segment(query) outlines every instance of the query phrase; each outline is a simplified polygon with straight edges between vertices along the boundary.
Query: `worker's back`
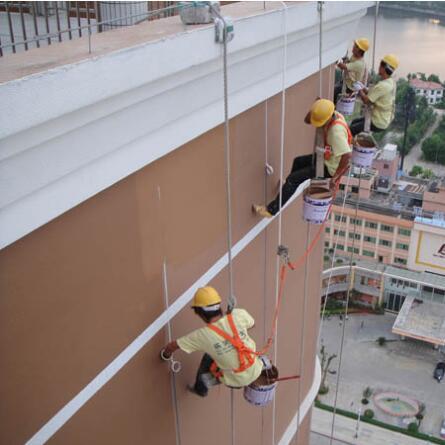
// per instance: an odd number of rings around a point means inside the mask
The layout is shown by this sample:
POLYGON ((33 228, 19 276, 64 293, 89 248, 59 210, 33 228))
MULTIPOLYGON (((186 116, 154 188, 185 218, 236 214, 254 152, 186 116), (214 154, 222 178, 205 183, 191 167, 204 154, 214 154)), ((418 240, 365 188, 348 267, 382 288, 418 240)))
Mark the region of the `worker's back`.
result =
MULTIPOLYGON (((262 370, 262 363, 255 355, 255 362, 245 370, 240 372, 234 372, 240 365, 238 353, 230 341, 223 338, 207 326, 196 330, 185 336, 177 340, 179 347, 186 352, 202 351, 211 356, 224 375, 219 379, 228 386, 239 387, 246 386, 256 379, 260 374, 262 370)), ((254 326, 254 320, 246 310, 237 308, 232 311, 233 321, 238 331, 240 338, 247 348, 256 351, 256 345, 254 341, 248 334, 248 329, 254 326)), ((224 316, 212 324, 233 337, 227 316, 224 316)))

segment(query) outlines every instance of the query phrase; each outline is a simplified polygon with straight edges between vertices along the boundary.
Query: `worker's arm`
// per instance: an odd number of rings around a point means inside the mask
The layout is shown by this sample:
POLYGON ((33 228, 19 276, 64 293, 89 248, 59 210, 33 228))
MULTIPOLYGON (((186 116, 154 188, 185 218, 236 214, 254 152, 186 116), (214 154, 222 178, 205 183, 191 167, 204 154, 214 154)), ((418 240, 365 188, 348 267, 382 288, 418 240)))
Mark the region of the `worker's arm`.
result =
POLYGON ((365 104, 369 104, 372 103, 369 98, 367 94, 367 89, 363 88, 365 89, 360 90, 359 93, 360 96, 362 100, 365 104))
POLYGON ((347 68, 346 63, 340 62, 337 65, 337 67, 344 71, 348 69, 347 68))
POLYGON ((347 152, 349 153, 345 153, 341 156, 339 164, 336 171, 331 179, 331 188, 335 188, 336 184, 340 181, 341 176, 346 172, 349 167, 350 163, 351 155, 352 157, 351 152, 347 152))
POLYGON ((179 345, 178 345, 176 340, 174 340, 169 343, 161 350, 161 354, 164 356, 162 357, 166 359, 170 358, 173 353, 178 349, 179 349, 179 345))

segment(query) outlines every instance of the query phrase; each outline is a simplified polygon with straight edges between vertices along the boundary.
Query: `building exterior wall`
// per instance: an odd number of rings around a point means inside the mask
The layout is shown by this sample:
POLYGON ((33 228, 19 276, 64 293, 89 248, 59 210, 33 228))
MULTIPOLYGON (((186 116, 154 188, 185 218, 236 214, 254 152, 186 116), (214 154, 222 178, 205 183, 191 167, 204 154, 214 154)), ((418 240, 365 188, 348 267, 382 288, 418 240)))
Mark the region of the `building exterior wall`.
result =
MULTIPOLYGON (((0 442, 12 445, 25 442, 84 387, 165 310, 162 272, 164 260, 168 271, 168 295, 171 304, 226 251, 226 199, 225 195, 223 127, 219 126, 122 180, 0 251, 1 351, 3 362, 0 381, 2 404, 0 442)), ((158 352, 166 340, 166 330, 162 329, 147 344, 54 435, 50 442, 63 444, 92 443, 175 443, 175 417, 167 365, 159 360, 158 352)), ((276 395, 275 438, 279 440, 297 410, 300 383, 303 399, 313 384, 318 325, 322 243, 318 243, 307 263, 307 313, 302 313, 304 294, 298 290, 305 281, 304 267, 288 274, 285 297, 279 320, 277 362, 282 375, 301 373, 303 379, 280 384, 276 395), (304 351, 299 348, 304 321, 304 351)), ((266 145, 264 124, 268 122, 267 159, 278 173, 281 99, 278 95, 231 119, 233 218, 233 234, 235 243, 260 221, 250 211, 252 202, 263 202, 275 196, 278 174, 266 178, 264 172, 266 145)), ((257 321, 252 333, 259 347, 268 336, 274 306, 277 223, 273 223, 239 254, 234 263, 235 291, 239 305, 248 309, 257 321)), ((200 356, 177 353, 177 358, 183 362, 183 371, 175 377, 182 443, 196 443, 197 434, 211 438, 214 444, 227 444, 230 436, 229 418, 230 392, 224 388, 214 389, 208 399, 202 400, 186 392, 185 385, 192 381, 200 356)), ((294 156, 311 153, 313 145, 314 130, 302 122, 317 90, 319 76, 315 75, 288 89, 286 100, 286 124, 285 165, 290 166, 294 156)), ((272 406, 262 410, 249 406, 237 390, 235 394, 236 433, 240 443, 259 443, 272 433, 272 406)), ((283 213, 283 243, 289 247, 292 258, 296 258, 305 250, 307 225, 302 220, 301 196, 283 213)), ((201 325, 189 309, 185 308, 171 322, 173 336, 180 336, 201 325)), ((210 281, 227 298, 227 268, 210 281)), ((309 237, 314 238, 319 227, 309 225, 309 237)), ((306 428, 300 443, 309 443, 306 428)))
POLYGON ((350 255, 350 250, 354 249, 354 257, 365 260, 374 260, 386 264, 397 264, 403 266, 407 264, 410 242, 411 230, 414 222, 400 218, 377 214, 362 210, 358 210, 357 215, 358 224, 355 224, 355 209, 347 207, 343 209, 335 204, 332 209, 332 215, 329 222, 326 226, 325 233, 326 248, 332 248, 336 245, 337 255, 350 255))
POLYGON ((412 234, 408 262, 408 267, 413 270, 418 270, 436 273, 441 275, 445 275, 445 225, 443 220, 436 221, 431 219, 423 218, 416 218, 412 234))
POLYGON ((423 202, 422 206, 423 210, 428 211, 434 211, 445 212, 445 188, 439 187, 436 192, 425 191, 423 197, 423 202))

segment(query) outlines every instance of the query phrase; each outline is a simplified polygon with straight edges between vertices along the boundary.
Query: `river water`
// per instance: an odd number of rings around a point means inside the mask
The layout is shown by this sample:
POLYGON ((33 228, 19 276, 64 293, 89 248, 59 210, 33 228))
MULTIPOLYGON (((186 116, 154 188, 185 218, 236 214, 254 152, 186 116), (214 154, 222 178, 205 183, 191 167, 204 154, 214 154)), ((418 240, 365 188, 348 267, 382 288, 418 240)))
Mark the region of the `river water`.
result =
MULTIPOLYGON (((400 58, 400 64, 396 77, 405 76, 410 72, 423 72, 427 74, 438 74, 443 83, 445 79, 445 18, 441 18, 439 23, 433 23, 431 18, 400 11, 391 11, 384 9, 380 9, 377 25, 376 59, 376 68, 381 57, 388 53, 395 53, 400 58)), ((373 38, 374 20, 374 8, 366 16, 361 19, 357 32, 357 37, 368 37, 371 43, 373 38)), ((371 48, 367 58, 368 67, 372 65, 372 53, 371 48)))

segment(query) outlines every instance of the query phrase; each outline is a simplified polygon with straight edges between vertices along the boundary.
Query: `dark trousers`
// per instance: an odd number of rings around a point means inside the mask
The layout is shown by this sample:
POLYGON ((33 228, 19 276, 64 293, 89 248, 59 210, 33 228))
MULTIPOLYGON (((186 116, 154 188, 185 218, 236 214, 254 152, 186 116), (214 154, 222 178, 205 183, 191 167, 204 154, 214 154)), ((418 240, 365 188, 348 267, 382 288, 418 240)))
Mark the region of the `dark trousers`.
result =
POLYGON ((210 373, 210 368, 213 361, 212 357, 208 354, 204 354, 198 369, 194 386, 195 392, 202 396, 206 396, 208 392, 208 388, 203 378, 203 374, 210 373))
MULTIPOLYGON (((349 125, 352 135, 354 136, 364 131, 365 118, 361 116, 361 118, 354 119, 349 125)), ((381 132, 386 130, 382 129, 375 126, 371 120, 371 128, 370 128, 372 132, 381 132)))
MULTIPOLYGON (((337 103, 338 97, 342 92, 343 87, 343 83, 341 82, 334 85, 334 103, 337 103)), ((351 94, 353 91, 346 87, 346 92, 347 94, 351 94)))
MULTIPOLYGON (((281 191, 282 199, 282 207, 289 200, 301 183, 308 179, 312 179, 316 176, 316 171, 313 159, 313 155, 306 155, 304 156, 296 157, 293 162, 291 173, 287 177, 281 191)), ((273 216, 279 211, 280 199, 280 194, 278 194, 276 198, 267 205, 267 209, 273 216)), ((330 176, 325 166, 325 177, 329 178, 330 176)))

